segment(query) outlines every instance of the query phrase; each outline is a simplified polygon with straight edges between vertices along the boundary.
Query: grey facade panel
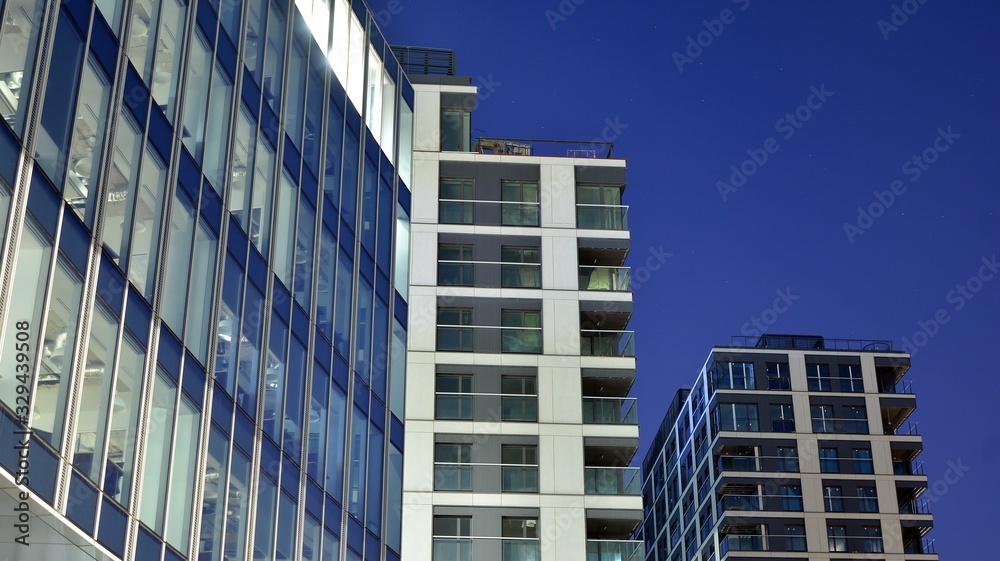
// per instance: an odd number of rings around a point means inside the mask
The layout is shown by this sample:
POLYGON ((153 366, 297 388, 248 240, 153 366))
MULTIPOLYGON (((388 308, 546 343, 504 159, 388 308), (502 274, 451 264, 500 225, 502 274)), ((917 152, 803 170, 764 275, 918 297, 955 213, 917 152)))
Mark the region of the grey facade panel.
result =
POLYGON ((581 166, 579 165, 575 167, 576 183, 603 183, 621 185, 626 185, 626 167, 588 166, 581 166))

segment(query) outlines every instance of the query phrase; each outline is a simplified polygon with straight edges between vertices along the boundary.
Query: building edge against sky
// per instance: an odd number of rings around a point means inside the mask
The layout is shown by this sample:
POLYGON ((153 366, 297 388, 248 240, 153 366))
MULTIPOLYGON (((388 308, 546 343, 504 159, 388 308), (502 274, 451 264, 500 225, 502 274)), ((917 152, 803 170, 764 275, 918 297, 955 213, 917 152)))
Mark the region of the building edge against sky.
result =
POLYGON ((472 137, 472 110, 476 107, 477 89, 468 77, 454 76, 454 52, 428 49, 395 48, 415 88, 414 162, 412 244, 410 297, 410 335, 407 358, 406 435, 403 548, 407 558, 443 561, 486 559, 501 561, 641 560, 641 543, 630 539, 642 515, 638 468, 628 467, 639 445, 635 399, 627 397, 635 376, 634 342, 627 326, 632 310, 630 279, 624 261, 631 243, 623 197, 626 161, 613 158, 607 143, 554 143, 534 140, 472 137))
POLYGON ((929 483, 917 458, 924 445, 909 417, 917 405, 907 375, 911 355, 893 350, 892 341, 841 340, 799 335, 764 335, 758 338, 736 337, 731 344, 714 347, 691 389, 678 391, 643 461, 645 561, 748 559, 754 561, 778 557, 797 560, 862 558, 892 561, 934 561, 939 559, 926 535, 934 524, 926 500, 919 499, 929 483))
POLYGON ((413 91, 363 2, 160 0, 0 0, 0 215, 2 279, 0 290, 0 548, 7 559, 399 559, 403 416, 413 91))

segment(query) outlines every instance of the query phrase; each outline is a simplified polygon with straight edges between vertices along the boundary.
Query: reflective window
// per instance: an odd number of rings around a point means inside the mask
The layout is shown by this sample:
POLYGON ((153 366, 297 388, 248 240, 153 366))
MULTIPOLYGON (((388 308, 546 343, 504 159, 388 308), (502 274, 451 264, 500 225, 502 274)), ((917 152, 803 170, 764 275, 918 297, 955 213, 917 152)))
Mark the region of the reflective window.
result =
POLYGON ((218 194, 225 188, 229 134, 233 89, 232 82, 220 64, 216 63, 212 84, 205 141, 204 172, 218 194))
POLYGON ((757 405, 752 404, 730 403, 722 403, 718 406, 720 422, 720 430, 743 431, 758 431, 758 414, 757 405))
POLYGON ((364 82, 365 76, 364 72, 366 45, 364 27, 352 10, 350 14, 350 39, 348 53, 349 63, 348 61, 346 88, 349 97, 355 108, 361 113, 364 91, 364 82))
MULTIPOLYGON (((155 51, 156 36, 160 7, 160 0, 136 0, 132 9, 132 17, 129 35, 127 42, 127 50, 129 58, 140 75, 148 84, 150 77, 151 67, 155 51)), ((176 35, 171 39, 176 41, 176 35)))
POLYGON ((336 267, 337 245, 334 235, 324 224, 320 232, 320 253, 317 262, 318 275, 316 323, 320 330, 326 335, 327 339, 333 340, 334 289, 336 274, 336 267))
POLYGON ((360 408, 354 406, 351 425, 350 460, 350 469, 347 504, 349 513, 360 520, 363 519, 363 512, 365 505, 365 480, 367 457, 367 449, 368 423, 365 415, 360 408))
POLYGON ((373 338, 371 354, 372 358, 372 371, 370 387, 380 399, 385 400, 386 396, 386 388, 388 380, 389 336, 389 307, 378 294, 374 301, 374 319, 373 338))
POLYGON ((362 212, 360 228, 362 245, 367 249, 370 254, 375 254, 377 203, 376 199, 377 195, 378 173, 376 166, 370 159, 365 158, 364 175, 362 182, 362 212))
MULTIPOLYGON (((340 543, 336 536, 328 530, 324 530, 324 538, 322 556, 322 561, 337 561, 340 559, 339 554, 340 543)), ((334 523, 339 525, 339 520, 334 523)))
POLYGON ((211 312, 213 288, 215 284, 215 278, 217 247, 217 237, 201 218, 195 233, 190 282, 191 288, 188 299, 188 314, 185 341, 188 347, 202 363, 207 364, 207 357, 209 338, 209 325, 211 312))
POLYGON ((170 466, 171 471, 169 491, 170 499, 167 515, 166 541, 179 550, 186 550, 190 538, 195 479, 195 471, 197 460, 200 411, 188 397, 182 395, 177 416, 176 435, 176 443, 170 466))
MULTIPOLYGON (((325 59, 315 60, 311 58, 310 63, 311 69, 309 74, 305 118, 305 135, 303 140, 302 153, 304 159, 314 171, 318 170, 322 135, 322 114, 324 102, 324 71, 320 65, 326 65, 325 59)), ((319 0, 315 5, 324 5, 319 0)))
POLYGON ((334 13, 332 35, 332 46, 329 53, 330 64, 341 85, 346 85, 347 77, 349 41, 351 10, 348 0, 333 0, 334 6, 334 13))
POLYGON ((263 66, 264 55, 263 51, 265 43, 264 39, 264 29, 267 7, 267 0, 249 0, 246 23, 245 46, 243 54, 244 62, 256 80, 260 83, 263 66))
POLYGON ((412 161, 413 139, 413 110, 405 102, 400 105, 399 140, 399 161, 398 170, 400 179, 408 186, 412 186, 412 161))
POLYGON ((66 179, 65 199, 71 201, 70 208, 88 225, 92 223, 97 195, 100 191, 97 187, 97 183, 108 118, 108 110, 111 90, 109 80, 105 73, 98 65, 94 56, 90 55, 83 69, 76 118, 70 144, 69 161, 70 169, 66 179))
POLYGON ((339 255, 337 273, 336 300, 336 318, 334 340, 335 347, 342 356, 349 357, 350 353, 353 302, 352 298, 353 290, 353 263, 345 251, 341 250, 339 255))
POLYGON ((366 124, 377 143, 381 141, 383 101, 383 61, 373 46, 369 44, 368 49, 367 95, 366 124))
POLYGON ((253 560, 258 561, 269 561, 273 560, 275 514, 277 513, 277 485, 272 479, 262 473, 259 481, 255 513, 256 523, 254 537, 254 543, 253 560))
POLYGON ((441 179, 439 190, 439 222, 447 224, 472 224, 474 213, 474 182, 470 179, 441 179))
POLYGON ((293 41, 292 47, 288 63, 288 74, 285 85, 285 96, 286 100, 285 113, 285 120, 286 132, 296 147, 301 147, 301 142, 303 127, 303 118, 304 98, 306 86, 307 58, 304 48, 297 41, 293 41))
POLYGON ((201 531, 199 542, 199 559, 215 561, 221 559, 222 553, 223 524, 225 511, 226 485, 228 470, 228 451, 229 443, 227 437, 217 428, 213 424, 210 434, 206 460, 204 497, 202 502, 201 531))
POLYGON ((319 561, 321 552, 322 529, 318 521, 307 513, 304 519, 302 553, 301 557, 302 561, 319 561))
MULTIPOLYGON (((76 105, 79 75, 84 53, 84 39, 71 21, 66 11, 60 11, 52 51, 35 152, 36 161, 55 185, 62 185, 68 162, 66 155, 70 153, 70 137, 73 126, 73 110, 76 105)), ((82 206, 86 203, 70 198, 71 204, 82 206)))
POLYGON ((373 291, 369 282, 363 278, 359 278, 357 299, 356 336, 355 371, 368 383, 370 378, 372 334, 373 291))
POLYGON ((403 468, 402 453, 394 446, 390 445, 389 450, 388 473, 388 484, 386 512, 387 519, 386 524, 385 538, 388 546, 398 552, 401 547, 402 482, 403 468))
POLYGON ((392 250, 394 214, 395 204, 393 198, 392 189, 384 179, 379 181, 377 239, 376 262, 380 270, 386 273, 390 273, 393 262, 393 255, 392 250))
POLYGON ((471 460, 472 444, 456 444, 436 443, 434 447, 434 489, 448 491, 473 491, 473 466, 471 460))
POLYGON ((103 205, 104 223, 102 230, 102 243, 112 260, 127 271, 128 244, 130 240, 138 181, 139 163, 141 155, 142 145, 139 128, 129 111, 121 110, 117 120, 115 146, 111 170, 107 184, 107 194, 103 205))
MULTIPOLYGON (((502 477, 502 491, 507 492, 538 492, 538 455, 537 446, 531 445, 503 445, 501 449, 502 477)), ((621 487, 616 481, 616 489, 621 487)))
POLYGON ((471 420, 473 413, 472 375, 438 374, 436 378, 436 384, 435 388, 436 394, 435 419, 460 419, 471 420))
POLYGON ((179 188, 174 195, 170 216, 170 225, 167 244, 164 271, 165 276, 162 299, 161 316, 175 334, 183 334, 183 324, 188 285, 188 277, 195 226, 194 207, 179 188))
POLYGON ((281 108, 281 88, 283 73, 283 62, 284 56, 286 19, 279 2, 272 2, 268 13, 267 34, 261 87, 264 99, 276 113, 281 108))
POLYGON ((273 198, 273 184, 275 160, 275 151, 267 141, 258 141, 254 169, 253 193, 251 203, 249 237, 262 255, 268 255, 270 235, 271 209, 273 198))
POLYGON ((156 532, 162 534, 165 520, 164 504, 166 500, 166 492, 171 436, 174 423, 174 412, 177 390, 176 385, 162 369, 157 369, 152 388, 152 399, 150 407, 150 421, 147 425, 145 457, 148 460, 143 462, 142 488, 139 514, 140 520, 156 532))
POLYGON ((408 289, 409 281, 408 277, 409 265, 410 237, 410 221, 409 217, 403 209, 397 202, 396 209, 395 245, 394 250, 395 254, 394 273, 394 285, 396 289, 406 302, 408 299, 408 289))
MULTIPOLYGON (((249 489, 251 462, 247 456, 237 449, 233 447, 231 473, 229 483, 227 518, 225 529, 225 543, 226 551, 241 551, 247 538, 247 530, 249 515, 248 511, 250 498, 249 489)), ((233 555, 235 559, 240 555, 233 555)), ((267 478, 261 478, 262 482, 267 478)))
POLYGON ((343 140, 344 118, 340 109, 335 103, 330 103, 327 124, 327 143, 324 167, 323 189, 326 194, 335 205, 339 204, 340 196, 340 174, 342 166, 341 158, 343 157, 343 140))
POLYGON ((205 121, 213 62, 211 47, 203 36, 200 30, 196 30, 191 36, 189 48, 189 61, 187 65, 187 80, 185 84, 185 102, 183 123, 184 129, 183 142, 196 161, 200 163, 203 159, 205 135, 205 121))
POLYGON ((81 306, 83 280, 61 254, 57 260, 52 284, 44 335, 41 345, 41 358, 37 373, 37 382, 32 425, 36 432, 57 448, 60 444, 72 374, 72 364, 77 336, 77 324, 81 306))
POLYGON ((390 365, 390 410, 398 418, 402 419, 404 415, 406 366, 406 348, 407 332, 397 320, 393 317, 390 365))
POLYGON ((311 394, 308 422, 308 432, 309 436, 307 444, 306 468, 308 476, 317 481, 323 481, 321 477, 325 475, 324 464, 326 457, 326 441, 327 406, 329 378, 325 371, 314 365, 313 370, 311 394))
POLYGON ((274 235, 275 245, 274 257, 272 263, 272 267, 274 271, 286 286, 291 286, 295 236, 295 217, 298 198, 298 189, 287 173, 282 173, 278 194, 278 199, 275 211, 276 215, 275 231, 274 235))
POLYGON ((396 95, 395 82, 386 69, 383 73, 382 84, 383 102, 382 100, 381 139, 380 143, 390 163, 395 161, 394 147, 395 135, 395 117, 396 95))
POLYGON ((182 57, 182 50, 178 40, 183 37, 183 30, 186 17, 186 3, 182 0, 163 0, 163 5, 159 23, 159 30, 157 34, 155 61, 150 82, 148 74, 144 74, 149 84, 154 101, 161 108, 168 119, 172 121, 177 99, 177 85, 182 57))
POLYGON ((236 118, 236 133, 233 141, 232 168, 230 188, 229 210, 243 229, 248 231, 249 197, 252 192, 253 178, 253 157, 255 152, 256 138, 256 127, 246 109, 242 106, 236 118))
POLYGON ((336 384, 331 384, 329 406, 328 413, 330 417, 330 423, 328 433, 328 439, 326 469, 326 491, 337 500, 341 500, 344 471, 344 453, 346 430, 347 408, 346 396, 341 388, 336 384))
POLYGON ((152 300, 157 259, 163 200, 165 189, 165 171, 163 162, 150 150, 146 150, 144 154, 138 198, 132 234, 132 242, 128 270, 128 276, 135 284, 147 300, 152 300))
POLYGON ((501 324, 504 328, 501 332, 501 351, 519 353, 542 353, 541 315, 540 311, 520 310, 501 310, 501 324))
POLYGON ((303 193, 299 198, 299 211, 296 231, 297 235, 295 246, 293 292, 295 298, 304 309, 309 310, 311 301, 312 287, 312 272, 314 259, 313 254, 314 249, 315 211, 303 193))
POLYGON ((112 405, 106 471, 103 480, 105 491, 121 504, 128 504, 131 488, 139 408, 142 400, 142 386, 145 351, 130 335, 126 335, 121 346, 119 361, 116 370, 115 389, 112 405))
POLYGON ((18 296, 10 299, 9 308, 6 314, 3 346, 0 350, 0 370, 6 374, 0 378, 0 398, 13 411, 24 412, 23 416, 28 417, 27 398, 16 390, 20 385, 29 386, 34 368, 33 362, 39 343, 39 334, 45 285, 52 252, 52 244, 31 218, 26 218, 18 249, 13 282, 10 293, 18 296), (26 322, 24 331, 16 327, 22 322, 26 322), (17 375, 5 375, 16 371, 17 375), (23 375, 19 382, 18 375, 23 375))
POLYGON ((341 202, 340 206, 341 218, 352 230, 356 229, 357 206, 359 171, 359 153, 360 148, 358 136, 350 127, 345 127, 343 163, 343 177, 341 187, 341 202))
POLYGON ((383 477, 384 469, 384 436, 383 432, 371 425, 369 432, 370 438, 369 448, 366 520, 366 528, 377 537, 381 534, 383 477))
POLYGON ((471 111, 459 109, 448 109, 442 108, 440 118, 441 140, 440 147, 441 151, 451 151, 466 152, 470 151, 471 141, 471 111))
POLYGON ((283 431, 283 449, 296 463, 300 463, 303 410, 304 406, 304 385, 306 380, 307 356, 305 346, 294 336, 290 338, 291 343, 288 358, 288 370, 286 376, 286 386, 283 431))
POLYGON ((296 540, 296 531, 297 527, 296 512, 296 503, 290 496, 283 492, 279 494, 279 501, 278 524, 276 544, 276 559, 282 560, 287 559, 296 559, 294 548, 296 540))
POLYGON ((540 260, 540 249, 536 247, 525 247, 501 246, 501 287, 541 288, 540 275, 541 271, 540 260))
POLYGON ((234 390, 237 376, 239 343, 239 324, 241 313, 243 288, 245 276, 243 271, 232 257, 227 253, 218 324, 215 364, 215 378, 230 395, 235 395, 234 390))
POLYGON ((22 95, 30 86, 32 82, 38 37, 43 11, 46 3, 34 0, 8 0, 3 16, 4 25, 0 30, 0 70, 0 80, 6 87, 0 89, 0 112, 17 135, 21 136, 25 121, 25 104, 19 104, 22 95))
POLYGON ((276 314, 272 314, 268 358, 264 389, 263 424, 264 432, 280 443, 281 425, 280 420, 284 418, 282 413, 283 397, 286 375, 286 349, 288 337, 288 328, 276 314))
POLYGON ((242 8, 242 0, 223 0, 219 9, 219 15, 223 28, 233 41, 238 44, 239 39, 240 23, 242 8))
POLYGON ((104 448, 105 432, 111 390, 114 377, 114 358, 119 325, 116 319, 104 305, 98 302, 94 307, 95 311, 91 325, 82 385, 83 385, 73 447, 73 464, 93 481, 97 481, 101 470, 100 456, 104 448))
POLYGON ((97 0, 95 3, 116 36, 119 34, 121 21, 124 10, 123 0, 97 0))
POLYGON ((263 296, 251 283, 247 283, 244 307, 244 313, 241 330, 236 400, 237 404, 250 414, 251 418, 256 418, 257 393, 264 315, 264 305, 263 296))

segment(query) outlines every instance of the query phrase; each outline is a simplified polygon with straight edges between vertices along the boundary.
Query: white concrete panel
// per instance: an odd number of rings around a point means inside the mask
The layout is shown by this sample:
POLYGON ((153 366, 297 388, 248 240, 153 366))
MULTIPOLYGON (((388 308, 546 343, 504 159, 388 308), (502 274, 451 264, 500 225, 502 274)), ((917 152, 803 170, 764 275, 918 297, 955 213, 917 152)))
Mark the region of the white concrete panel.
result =
POLYGON ((434 351, 436 342, 436 318, 437 300, 435 296, 431 295, 418 294, 411 292, 409 306, 408 345, 408 350, 419 351, 434 351))
POLYGON ((551 465, 556 475, 555 479, 554 492, 558 493, 582 495, 584 491, 584 473, 583 440, 582 436, 557 436, 552 438, 552 444, 555 460, 551 465))
POLYGON ((539 492, 542 494, 550 494, 555 492, 556 484, 556 480, 559 475, 554 468, 556 464, 556 454, 554 440, 554 436, 539 436, 538 452, 539 458, 539 492))
MULTIPOLYGON (((547 401, 551 400, 552 406, 552 421, 558 423, 582 424, 582 389, 581 374, 579 368, 553 367, 545 369, 546 374, 552 381, 551 390, 553 394, 544 398, 547 401)), ((539 400, 544 399, 539 393, 539 400)), ((540 371, 539 376, 544 375, 540 371)))
POLYGON ((567 290, 579 290, 578 259, 578 247, 576 238, 562 237, 553 237, 545 240, 551 242, 551 252, 546 256, 543 248, 543 273, 545 266, 547 261, 554 272, 551 288, 567 290))
MULTIPOLYGON (((804 392, 808 390, 808 385, 806 377, 805 357, 803 353, 799 352, 788 352, 789 364, 789 370, 791 389, 796 392, 800 391, 804 392)), ((798 418, 798 411, 796 411, 796 418, 798 418)))
POLYGON ((413 431, 408 428, 405 433, 406 443, 406 452, 404 456, 403 489, 405 494, 410 494, 413 500, 419 502, 430 502, 426 497, 421 497, 413 494, 423 494, 433 492, 433 460, 434 436, 432 432, 423 432, 413 431))
POLYGON ((412 420, 434 420, 434 410, 435 368, 434 364, 422 363, 409 363, 407 369, 406 398, 406 418, 408 423, 412 420))
POLYGON ((433 231, 413 230, 411 234, 411 240, 410 261, 411 265, 410 272, 411 285, 432 286, 436 285, 437 261, 437 233, 433 231))
POLYGON ((412 224, 425 223, 433 224, 437 222, 438 212, 439 170, 439 163, 436 159, 424 158, 415 158, 413 164, 413 180, 411 204, 411 220, 412 224))
POLYGON ((428 505, 407 504, 405 495, 404 497, 402 535, 401 547, 407 559, 432 559, 433 507, 428 505))
POLYGON ((546 309, 547 314, 543 316, 543 324, 547 337, 551 337, 551 345, 547 339, 545 349, 547 354, 580 355, 580 314, 579 303, 574 300, 562 300, 556 301, 550 300, 546 309))
POLYGON ((541 177, 547 180, 540 184, 540 196, 542 206, 552 209, 547 214, 548 222, 542 221, 542 227, 569 228, 576 228, 576 220, 575 170, 571 162, 547 162, 541 166, 543 170, 549 169, 541 177))
POLYGON ((440 151, 440 93, 437 88, 417 85, 414 89, 414 139, 413 146, 415 151, 440 151))

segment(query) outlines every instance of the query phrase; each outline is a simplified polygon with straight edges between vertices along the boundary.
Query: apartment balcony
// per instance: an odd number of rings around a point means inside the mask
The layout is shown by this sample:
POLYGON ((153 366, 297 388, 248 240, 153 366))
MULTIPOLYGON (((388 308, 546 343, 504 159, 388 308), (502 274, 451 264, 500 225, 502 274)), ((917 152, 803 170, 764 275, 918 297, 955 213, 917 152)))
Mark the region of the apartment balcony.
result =
POLYGON ((434 491, 498 493, 537 493, 539 488, 538 465, 479 463, 457 463, 434 462, 434 491))
POLYGON ((885 434, 916 434, 916 423, 912 423, 907 420, 916 409, 916 398, 911 394, 897 394, 893 395, 880 395, 879 399, 882 421, 885 434))
POLYGON ((480 137, 473 143, 473 151, 484 154, 528 156, 564 157, 598 159, 612 159, 614 143, 610 142, 575 140, 557 140, 514 138, 490 138, 480 137))
MULTIPOLYGON (((807 544, 805 535, 763 535, 755 533, 731 533, 720 537, 720 546, 719 557, 720 561, 729 558, 743 558, 738 552, 807 552, 807 544)), ((744 528, 739 531, 753 531, 755 525, 748 525, 744 528)), ((759 524, 755 527, 759 530, 759 524)))
POLYGON ((439 202, 438 223, 443 224, 504 226, 527 227, 538 227, 540 223, 540 201, 510 201, 440 198, 439 202))
POLYGON ((460 286, 486 288, 525 288, 536 289, 541 288, 541 264, 520 262, 456 260, 448 260, 438 259, 438 286, 460 286))
POLYGON ((499 561, 513 561, 536 560, 540 559, 540 542, 538 538, 482 537, 461 537, 433 536, 433 560, 451 560, 488 559, 499 561))
POLYGON ((580 352, 582 356, 613 357, 635 357, 634 331, 602 330, 581 330, 580 342, 581 348, 580 352))
POLYGON ((645 548, 643 541, 629 540, 592 540, 588 539, 586 561, 643 561, 645 554, 645 548))
POLYGON ((615 398, 583 397, 583 424, 638 425, 636 398, 615 398))
POLYGON ((605 230, 628 230, 628 205, 604 204, 593 204, 577 203, 577 229, 605 230))
POLYGON ((579 266, 579 290, 591 291, 631 292, 631 272, 629 267, 589 266, 579 266))
POLYGON ((437 329, 436 350, 444 352, 492 352, 530 354, 541 354, 543 350, 542 335, 542 327, 494 326, 453 325, 446 325, 438 324, 437 329))
POLYGON ((592 495, 629 495, 636 496, 641 495, 641 482, 640 469, 636 467, 585 467, 585 494, 592 495))
POLYGON ((812 418, 812 431, 815 433, 857 434, 869 434, 869 424, 867 419, 859 418, 812 418))

